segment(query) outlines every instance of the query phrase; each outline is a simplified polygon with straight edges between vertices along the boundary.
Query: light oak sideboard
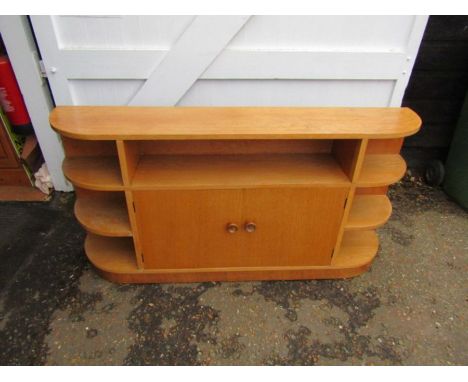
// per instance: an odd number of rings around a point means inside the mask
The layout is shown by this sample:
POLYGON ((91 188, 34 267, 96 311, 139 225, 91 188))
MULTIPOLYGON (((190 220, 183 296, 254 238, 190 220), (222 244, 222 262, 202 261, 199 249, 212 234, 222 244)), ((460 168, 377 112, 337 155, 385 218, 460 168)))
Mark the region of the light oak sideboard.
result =
POLYGON ((63 165, 64 174, 74 184, 77 196, 74 213, 88 233, 84 246, 88 258, 102 276, 116 282, 131 283, 236 280, 309 279, 347 278, 360 274, 368 269, 378 250, 378 240, 375 230, 389 219, 392 207, 386 195, 388 185, 398 181, 405 173, 406 165, 399 153, 404 137, 416 133, 422 124, 420 118, 409 108, 363 108, 155 107, 83 107, 72 106, 53 109, 50 118, 51 126, 61 134, 66 155, 63 165))

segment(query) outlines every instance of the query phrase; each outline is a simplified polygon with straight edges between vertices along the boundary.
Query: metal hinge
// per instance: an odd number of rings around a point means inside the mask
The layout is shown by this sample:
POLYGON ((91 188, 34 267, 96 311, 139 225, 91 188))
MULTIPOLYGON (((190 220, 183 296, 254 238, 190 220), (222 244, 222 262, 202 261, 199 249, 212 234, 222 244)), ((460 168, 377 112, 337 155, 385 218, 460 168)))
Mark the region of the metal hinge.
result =
POLYGON ((141 252, 141 255, 142 263, 146 262, 144 260, 144 256, 143 252, 141 252))
POLYGON ((47 76, 45 68, 43 61, 39 59, 39 56, 37 52, 32 52, 32 58, 36 65, 38 76, 39 86, 44 86, 45 85, 47 76))
POLYGON ((42 60, 39 60, 38 62, 40 73, 42 78, 47 78, 47 74, 44 63, 42 60))
POLYGON ((33 57, 35 62, 36 62, 39 73, 41 78, 47 78, 47 74, 44 63, 39 57, 38 53, 37 52, 33 52, 33 57))
POLYGON ((135 203, 133 201, 132 203, 134 211, 135 213, 136 211, 135 203))

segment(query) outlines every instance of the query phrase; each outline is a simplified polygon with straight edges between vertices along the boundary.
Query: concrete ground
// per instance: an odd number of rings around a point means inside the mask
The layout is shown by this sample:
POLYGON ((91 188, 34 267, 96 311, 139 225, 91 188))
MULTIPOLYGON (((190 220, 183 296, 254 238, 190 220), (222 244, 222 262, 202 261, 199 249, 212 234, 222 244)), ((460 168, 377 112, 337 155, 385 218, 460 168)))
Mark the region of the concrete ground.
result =
POLYGON ((408 178, 391 189, 390 195, 394 205, 392 219, 379 232, 381 243, 379 254, 370 272, 351 280, 140 285, 116 285, 99 278, 86 261, 82 248, 84 233, 72 216, 73 194, 57 194, 50 203, 0 203, 0 364, 5 365, 218 365, 282 364, 293 365, 359 365, 363 364, 394 365, 464 365, 468 364, 467 279, 468 251, 468 214, 448 199, 442 191, 428 187, 408 178))

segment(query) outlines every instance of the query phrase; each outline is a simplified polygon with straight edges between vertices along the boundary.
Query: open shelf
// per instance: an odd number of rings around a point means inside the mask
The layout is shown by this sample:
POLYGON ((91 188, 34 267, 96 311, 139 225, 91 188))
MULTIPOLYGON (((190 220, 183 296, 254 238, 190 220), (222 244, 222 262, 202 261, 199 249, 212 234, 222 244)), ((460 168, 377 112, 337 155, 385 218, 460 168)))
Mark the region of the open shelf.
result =
POLYGON ((92 264, 101 271, 113 273, 133 273, 137 272, 137 267, 133 243, 131 238, 111 237, 104 237, 88 233, 84 244, 86 255, 92 264))
POLYGON ((141 156, 135 174, 132 180, 132 189, 196 189, 235 188, 281 186, 306 186, 321 185, 330 187, 347 185, 351 183, 331 154, 259 154, 257 155, 161 155, 141 156))
POLYGON ((374 230, 368 230, 366 231, 351 231, 345 232, 343 238, 339 252, 333 256, 332 263, 331 262, 332 267, 341 268, 357 268, 367 264, 370 264, 378 251, 378 238, 374 230))
POLYGON ((406 170, 406 164, 403 158, 397 154, 387 154, 377 155, 371 154, 373 155, 366 155, 363 162, 361 172, 357 182, 357 187, 375 187, 388 185, 396 182, 402 178, 406 170))
POLYGON ((66 177, 76 186, 87 189, 108 191, 123 190, 123 186, 119 164, 117 157, 109 156, 97 156, 95 157, 67 157, 63 162, 63 170, 66 177))
POLYGON ((84 226, 87 231, 100 235, 122 237, 127 237, 132 235, 124 194, 121 192, 90 192, 83 195, 79 195, 76 201, 74 211, 79 222, 84 226))
POLYGON ((374 229, 384 224, 389 218, 392 211, 392 207, 390 201, 386 195, 358 195, 353 199, 351 210, 347 221, 345 227, 346 230, 351 230, 374 229))

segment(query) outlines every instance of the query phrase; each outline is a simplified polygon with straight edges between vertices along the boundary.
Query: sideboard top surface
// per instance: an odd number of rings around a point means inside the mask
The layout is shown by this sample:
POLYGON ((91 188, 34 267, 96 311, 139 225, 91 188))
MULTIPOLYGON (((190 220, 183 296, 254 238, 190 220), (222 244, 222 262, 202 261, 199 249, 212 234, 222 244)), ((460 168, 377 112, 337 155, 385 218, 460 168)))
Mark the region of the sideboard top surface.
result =
POLYGON ((421 120, 415 112, 408 108, 317 108, 287 107, 144 107, 114 106, 58 106, 50 113, 50 122, 53 128, 63 135, 72 138, 87 140, 132 140, 239 139, 348 139, 397 138, 415 134, 421 126, 421 120))

